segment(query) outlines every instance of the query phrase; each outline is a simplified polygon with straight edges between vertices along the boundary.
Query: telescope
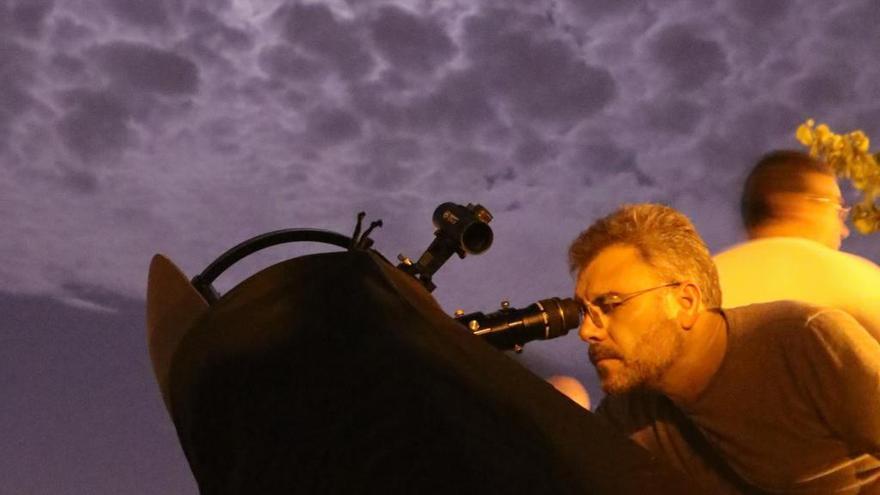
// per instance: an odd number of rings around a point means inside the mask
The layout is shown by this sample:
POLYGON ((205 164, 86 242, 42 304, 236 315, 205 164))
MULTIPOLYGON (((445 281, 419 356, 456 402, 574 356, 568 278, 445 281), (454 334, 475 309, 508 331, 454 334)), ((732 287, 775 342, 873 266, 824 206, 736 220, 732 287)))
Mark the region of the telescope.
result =
POLYGON ((578 306, 572 299, 547 298, 518 309, 505 302, 497 312, 448 315, 432 296, 434 274, 450 257, 484 253, 493 243, 490 212, 480 205, 444 203, 434 212, 435 237, 416 263, 401 255, 398 267, 372 248, 371 232, 382 223, 374 220, 362 233, 363 212, 351 236, 315 229, 285 229, 250 238, 225 252, 191 280, 167 257, 157 254, 151 263, 147 295, 147 341, 159 389, 200 492, 227 495, 306 493, 515 493, 622 495, 699 493, 620 433, 613 430, 497 349, 521 350, 525 342, 560 337, 580 322, 578 306), (237 261, 261 249, 288 242, 317 242, 342 248, 288 259, 258 271, 222 295, 212 286, 217 277, 237 261))
MULTIPOLYGON (((547 340, 563 336, 580 324, 579 306, 571 299, 552 298, 544 299, 520 309, 510 307, 509 302, 503 300, 500 310, 492 313, 475 312, 468 314, 456 312, 455 319, 497 349, 521 352, 526 343, 535 340, 547 340)), ((400 263, 396 267, 411 276, 429 292, 436 289, 432 276, 456 253, 463 260, 468 254, 479 255, 489 250, 495 237, 489 224, 493 217, 486 208, 478 204, 461 205, 446 201, 437 207, 431 217, 436 228, 432 242, 415 263, 401 253, 398 257, 400 263)), ((231 265, 254 252, 283 243, 308 241, 326 243, 341 247, 356 247, 369 250, 373 243, 369 236, 375 228, 382 225, 381 221, 374 222, 362 233, 363 213, 359 213, 357 226, 351 239, 336 233, 315 229, 289 229, 272 232, 251 238, 227 250, 190 282, 208 303, 216 302, 220 296, 211 283, 231 265)))
POLYGON ((492 219, 490 212, 481 205, 470 204, 463 206, 448 202, 437 207, 433 214, 433 222, 436 228, 435 238, 427 249, 415 263, 402 254, 397 257, 401 262, 397 267, 415 278, 431 293, 437 286, 432 282, 432 275, 455 253, 463 260, 467 254, 481 254, 490 248, 493 240, 493 233, 488 224, 492 219))
POLYGON ((473 334, 481 337, 497 349, 521 352, 526 343, 535 340, 547 340, 563 336, 580 325, 581 317, 578 304, 571 298, 554 298, 544 299, 520 309, 510 307, 509 301, 502 301, 500 310, 487 315, 482 312, 477 312, 466 314, 459 310, 455 316, 456 321, 468 327, 473 334))

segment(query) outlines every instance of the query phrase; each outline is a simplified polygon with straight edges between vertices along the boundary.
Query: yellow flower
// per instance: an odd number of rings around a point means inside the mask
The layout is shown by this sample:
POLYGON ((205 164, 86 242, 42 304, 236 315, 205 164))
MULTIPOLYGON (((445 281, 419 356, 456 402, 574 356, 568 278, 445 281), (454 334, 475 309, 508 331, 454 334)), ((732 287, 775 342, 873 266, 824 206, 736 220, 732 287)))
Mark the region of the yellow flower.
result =
POLYGON ((862 130, 858 130, 853 132, 849 135, 854 148, 863 153, 867 153, 869 148, 869 139, 862 130))
POLYGON ((801 125, 797 128, 796 135, 796 139, 802 144, 806 146, 810 146, 812 144, 813 140, 812 122, 811 120, 806 123, 801 125))
POLYGON ((853 226, 862 234, 866 234, 877 231, 880 226, 880 212, 875 205, 857 204, 853 210, 853 226))
POLYGON ((835 134, 825 123, 817 125, 813 119, 809 119, 797 128, 795 138, 808 149, 810 155, 828 163, 839 177, 849 179, 855 188, 862 193, 853 210, 853 224, 857 230, 863 234, 880 231, 880 208, 875 203, 875 199, 880 197, 880 154, 873 155, 868 152, 870 145, 869 139, 863 131, 857 130, 844 135, 835 134))

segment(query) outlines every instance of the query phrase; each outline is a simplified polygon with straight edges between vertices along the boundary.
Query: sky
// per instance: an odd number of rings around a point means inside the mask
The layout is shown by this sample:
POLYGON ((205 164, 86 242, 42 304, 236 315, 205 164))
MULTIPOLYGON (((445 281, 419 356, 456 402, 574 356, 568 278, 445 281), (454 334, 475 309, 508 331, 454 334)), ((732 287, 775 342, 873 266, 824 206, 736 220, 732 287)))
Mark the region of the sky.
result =
MULTIPOLYGON (((690 216, 714 253, 743 239, 736 206, 743 178, 759 155, 776 148, 798 148, 793 131, 809 117, 843 132, 859 129, 880 140, 880 4, 875 0, 820 2, 813 0, 504 0, 373 1, 181 0, 0 0, 0 257, 0 381, 5 398, 0 404, 0 493, 189 494, 197 493, 154 382, 145 347, 144 302, 149 259, 163 252, 191 277, 239 241, 275 229, 311 227, 351 234, 358 210, 385 224, 373 234, 377 249, 391 260, 400 252, 416 259, 432 240, 431 212, 442 202, 479 203, 493 213, 494 245, 485 255, 450 260, 435 276, 435 297, 447 310, 491 311, 504 299, 516 307, 573 292, 565 258, 569 242, 591 222, 625 202, 664 202, 690 216)), ((599 394, 585 348, 573 333, 564 338, 529 344, 518 359, 542 377, 562 373, 576 376, 599 394)), ((248 258, 217 281, 221 293, 272 263, 327 248, 287 244, 248 258)), ((853 234, 842 249, 880 261, 880 237, 853 234)))

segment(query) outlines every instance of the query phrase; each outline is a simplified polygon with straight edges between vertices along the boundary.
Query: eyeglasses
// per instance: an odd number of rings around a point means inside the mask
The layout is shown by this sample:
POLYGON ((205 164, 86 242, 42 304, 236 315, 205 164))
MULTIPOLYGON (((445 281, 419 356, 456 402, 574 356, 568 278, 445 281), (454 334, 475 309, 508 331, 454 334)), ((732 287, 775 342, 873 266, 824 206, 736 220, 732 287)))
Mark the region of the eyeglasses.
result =
POLYGON ((638 296, 654 290, 681 285, 681 282, 671 282, 666 284, 629 293, 621 294, 614 293, 599 295, 591 301, 580 301, 581 317, 588 316, 594 325, 598 328, 605 328, 601 318, 601 314, 607 315, 626 302, 638 296))
POLYGON ((812 195, 806 195, 806 198, 812 201, 819 202, 825 204, 829 204, 833 206, 837 211, 839 217, 842 222, 845 222, 852 208, 843 204, 841 200, 834 199, 822 196, 812 195))

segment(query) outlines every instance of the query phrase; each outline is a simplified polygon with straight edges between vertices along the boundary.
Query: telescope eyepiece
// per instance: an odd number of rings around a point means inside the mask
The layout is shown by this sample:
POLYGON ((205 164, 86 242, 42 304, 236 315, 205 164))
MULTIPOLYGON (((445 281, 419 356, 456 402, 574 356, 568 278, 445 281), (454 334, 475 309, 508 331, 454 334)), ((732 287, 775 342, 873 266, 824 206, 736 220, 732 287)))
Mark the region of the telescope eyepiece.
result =
POLYGON ((486 223, 476 222, 468 226, 462 234, 460 244, 466 253, 477 255, 484 252, 491 247, 493 240, 493 231, 486 223))
POLYGON ((580 325, 581 318, 579 306, 573 299, 553 297, 539 301, 521 309, 511 308, 508 304, 502 303, 502 309, 493 313, 487 314, 480 312, 456 315, 455 320, 467 327, 476 335, 481 337, 499 350, 520 349, 528 342, 535 340, 547 340, 563 336, 580 325))
POLYGON ((433 223, 438 230, 436 236, 448 239, 456 246, 456 250, 462 257, 464 253, 477 255, 484 252, 491 247, 494 237, 491 227, 487 224, 492 220, 492 216, 487 209, 480 205, 469 204, 464 206, 449 202, 446 202, 437 207, 433 215, 433 223))

